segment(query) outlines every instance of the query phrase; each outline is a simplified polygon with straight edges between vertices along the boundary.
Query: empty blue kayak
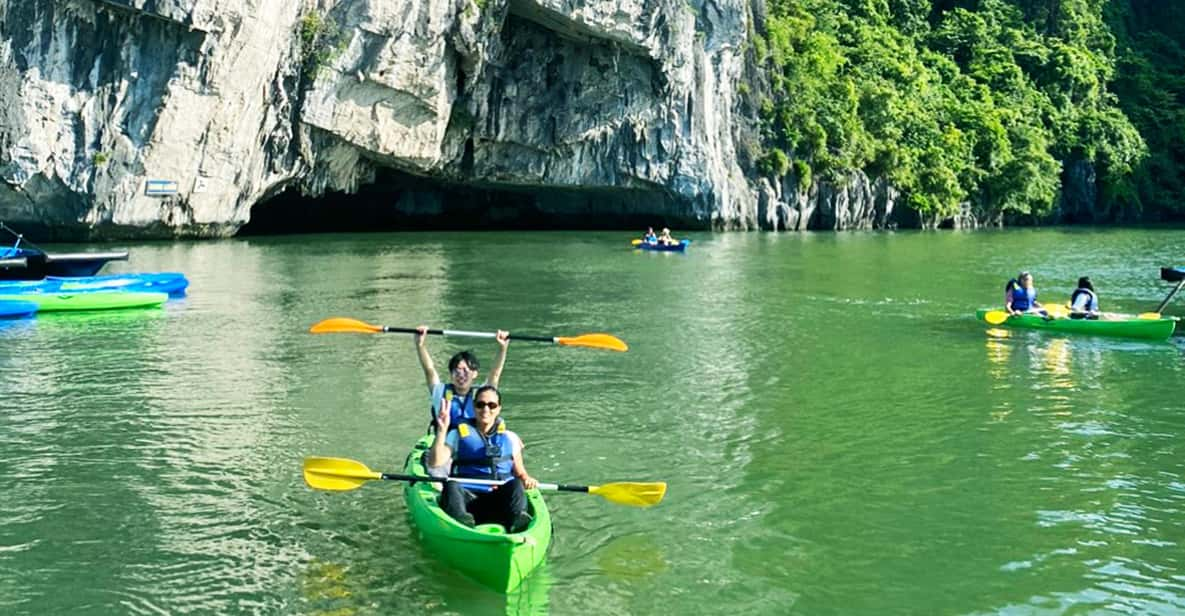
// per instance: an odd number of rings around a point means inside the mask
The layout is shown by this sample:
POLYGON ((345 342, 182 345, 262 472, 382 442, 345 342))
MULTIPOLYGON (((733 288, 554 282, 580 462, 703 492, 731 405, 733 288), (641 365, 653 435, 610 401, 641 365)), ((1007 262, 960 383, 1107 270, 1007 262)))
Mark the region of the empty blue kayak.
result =
POLYGON ((189 283, 184 274, 171 272, 161 273, 136 273, 83 277, 48 277, 42 280, 32 281, 0 281, 0 294, 57 293, 81 293, 99 291, 157 292, 177 296, 183 295, 189 283))
POLYGON ((26 301, 0 301, 0 318, 20 318, 33 315, 38 310, 38 304, 26 301))

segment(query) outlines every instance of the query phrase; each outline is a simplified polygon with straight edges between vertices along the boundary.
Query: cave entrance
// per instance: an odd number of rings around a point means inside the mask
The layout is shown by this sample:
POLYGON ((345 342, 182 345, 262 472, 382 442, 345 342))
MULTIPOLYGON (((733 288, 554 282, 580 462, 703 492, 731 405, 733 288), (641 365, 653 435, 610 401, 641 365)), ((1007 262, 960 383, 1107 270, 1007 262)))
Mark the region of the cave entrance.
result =
POLYGON ((673 208, 665 192, 648 190, 583 190, 540 187, 520 188, 451 184, 390 170, 381 170, 374 183, 362 187, 354 194, 331 192, 319 197, 304 196, 293 189, 253 205, 250 222, 241 228, 238 235, 243 236, 300 233, 429 230, 615 230, 680 225, 670 214, 673 208))

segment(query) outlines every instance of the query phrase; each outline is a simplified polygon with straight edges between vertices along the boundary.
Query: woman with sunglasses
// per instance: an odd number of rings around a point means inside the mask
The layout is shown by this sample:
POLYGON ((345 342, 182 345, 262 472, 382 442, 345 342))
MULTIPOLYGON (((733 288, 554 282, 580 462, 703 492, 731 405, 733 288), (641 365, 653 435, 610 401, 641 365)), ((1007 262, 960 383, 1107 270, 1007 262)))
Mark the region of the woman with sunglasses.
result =
POLYGON ((435 420, 436 436, 427 456, 428 471, 430 475, 506 481, 497 487, 453 481, 445 482, 440 502, 442 509, 456 520, 468 526, 490 523, 500 524, 510 533, 524 530, 530 522, 525 491, 536 487, 539 483, 528 474, 523 463, 521 439, 507 428, 500 416, 500 393, 492 385, 485 385, 476 390, 474 406, 476 416, 453 425, 449 399, 445 400, 435 420))
MULTIPOLYGON (((419 360, 422 367, 430 394, 430 413, 434 422, 444 400, 452 400, 452 421, 455 425, 464 419, 474 417, 473 396, 473 385, 477 380, 480 365, 476 356, 470 350, 462 351, 453 355, 448 362, 450 383, 442 383, 426 348, 425 343, 428 326, 422 325, 417 328, 415 340, 419 360)), ((498 387, 505 362, 509 339, 509 332, 498 330, 495 337, 500 347, 493 369, 486 384, 498 387)))

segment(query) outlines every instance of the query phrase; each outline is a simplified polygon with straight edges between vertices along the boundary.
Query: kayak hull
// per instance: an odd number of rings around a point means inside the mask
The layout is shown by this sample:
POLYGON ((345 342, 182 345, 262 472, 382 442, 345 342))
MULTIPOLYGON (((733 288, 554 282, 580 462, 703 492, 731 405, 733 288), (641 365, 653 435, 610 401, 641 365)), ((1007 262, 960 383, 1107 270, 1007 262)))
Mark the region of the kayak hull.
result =
POLYGON ((684 252, 691 240, 679 240, 679 243, 670 245, 643 243, 637 244, 637 248, 647 251, 664 252, 684 252))
POLYGON ((36 303, 27 301, 0 301, 0 318, 21 318, 33 315, 37 310, 38 306, 36 303))
POLYGON ((163 304, 170 297, 165 293, 138 293, 115 291, 104 291, 67 294, 46 293, 0 294, 0 302, 13 301, 32 303, 36 305, 38 312, 65 311, 88 311, 154 307, 163 304))
MULTIPOLYGON (((1069 333, 1151 340, 1167 340, 1173 333, 1177 320, 1168 318, 1146 319, 1131 318, 1110 320, 1104 319, 1080 319, 1062 318, 1046 319, 1038 315, 1011 315, 1001 326, 1044 330, 1069 333)), ((975 314, 978 320, 984 321, 989 309, 981 309, 975 314)))
MULTIPOLYGON (((438 505, 439 492, 432 482, 418 482, 414 485, 406 484, 404 496, 413 525, 425 549, 436 558, 480 584, 498 592, 506 593, 514 590, 543 562, 550 542, 552 530, 549 512, 539 490, 527 490, 528 505, 534 519, 524 532, 509 534, 499 525, 487 524, 472 528, 464 526, 446 514, 438 505)), ((404 474, 426 476, 421 460, 433 441, 430 434, 419 441, 405 462, 404 474)))
POLYGON ((35 293, 71 293, 103 291, 161 292, 174 296, 183 296, 189 283, 184 274, 172 272, 162 273, 136 273, 82 277, 57 277, 51 276, 41 280, 31 281, 0 281, 0 294, 35 293))

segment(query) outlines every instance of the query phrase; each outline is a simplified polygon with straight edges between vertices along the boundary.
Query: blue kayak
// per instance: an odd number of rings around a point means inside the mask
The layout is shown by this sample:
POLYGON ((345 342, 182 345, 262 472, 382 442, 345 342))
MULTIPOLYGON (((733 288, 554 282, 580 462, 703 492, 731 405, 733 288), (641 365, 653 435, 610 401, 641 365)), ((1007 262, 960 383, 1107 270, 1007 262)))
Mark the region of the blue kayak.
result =
POLYGON ((691 240, 684 239, 675 244, 669 244, 649 243, 643 242, 636 245, 637 248, 642 250, 666 252, 684 252, 691 240))
POLYGON ((173 297, 183 295, 189 283, 183 274, 172 272, 162 273, 136 273, 82 277, 48 277, 42 280, 32 281, 0 281, 0 294, 77 293, 100 291, 153 292, 166 293, 173 297))
POLYGON ((33 302, 21 301, 0 301, 0 318, 20 318, 33 315, 38 310, 38 304, 33 302))

